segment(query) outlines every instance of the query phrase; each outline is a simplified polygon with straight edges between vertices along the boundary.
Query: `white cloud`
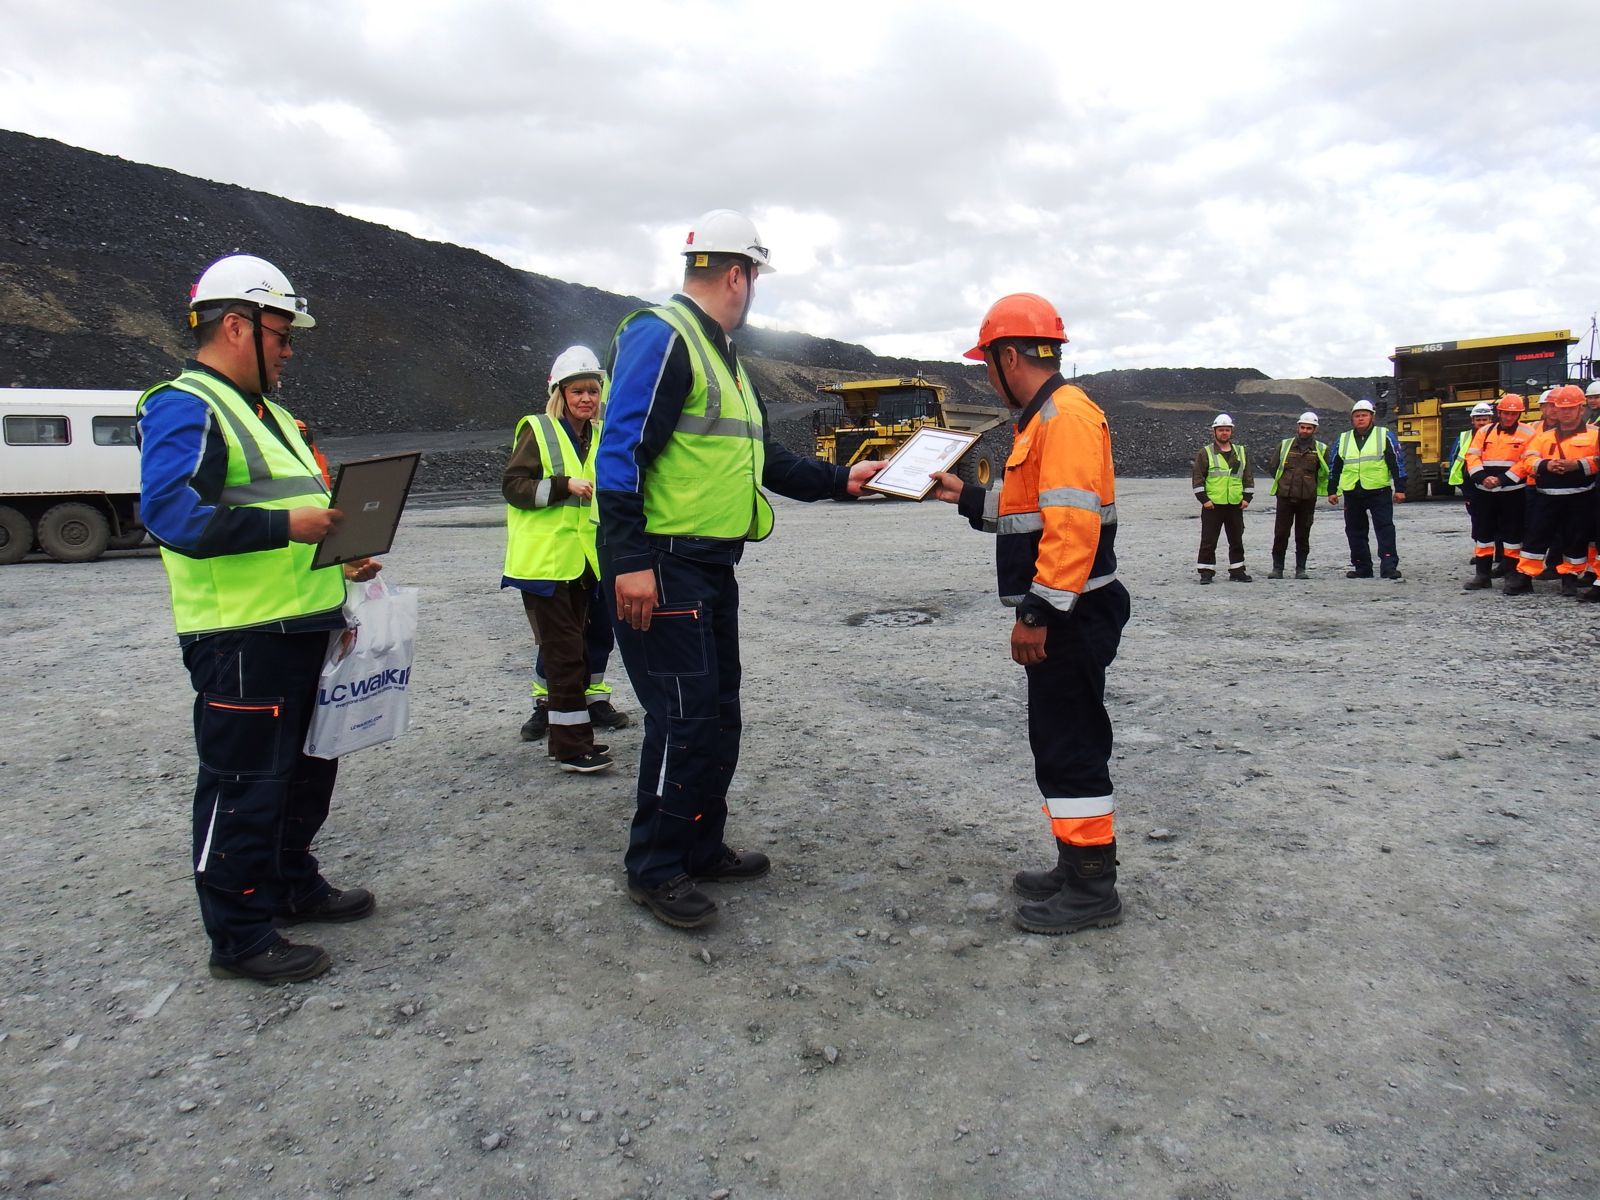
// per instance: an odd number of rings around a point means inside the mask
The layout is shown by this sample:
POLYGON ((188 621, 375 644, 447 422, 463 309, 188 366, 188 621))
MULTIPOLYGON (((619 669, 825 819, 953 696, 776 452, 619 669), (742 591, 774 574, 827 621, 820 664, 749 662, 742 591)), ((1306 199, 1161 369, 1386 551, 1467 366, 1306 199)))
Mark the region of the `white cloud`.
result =
POLYGON ((1226 0, 1203 6, 817 0, 803 7, 723 0, 591 4, 485 0, 326 0, 200 10, 168 0, 118 6, 62 0, 9 13, 0 58, 0 125, 362 215, 419 235, 471 244, 516 266, 645 297, 673 288, 683 229, 704 208, 738 206, 757 219, 781 269, 757 293, 761 322, 865 343, 885 353, 951 358, 965 348, 986 305, 1005 290, 1041 291, 1064 310, 1080 368, 1227 363, 1285 374, 1381 372, 1395 343, 1588 323, 1600 246, 1600 131, 1571 48, 1600 39, 1600 10, 1586 0, 1526 0, 1513 20, 1489 0, 1294 6, 1226 0))

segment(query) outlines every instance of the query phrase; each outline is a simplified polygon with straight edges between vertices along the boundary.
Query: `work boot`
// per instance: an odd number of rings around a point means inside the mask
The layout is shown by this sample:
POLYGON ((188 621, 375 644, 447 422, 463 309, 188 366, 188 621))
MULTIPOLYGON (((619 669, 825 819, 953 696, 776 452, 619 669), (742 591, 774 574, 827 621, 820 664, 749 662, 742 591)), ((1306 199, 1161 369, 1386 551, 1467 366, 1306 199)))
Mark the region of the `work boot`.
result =
POLYGON ((1503 578, 1509 573, 1515 571, 1515 563, 1502 556, 1494 557, 1492 569, 1490 571, 1491 578, 1503 578))
POLYGON ((1475 560, 1475 574, 1463 584, 1463 590, 1483 590, 1492 588, 1493 582, 1491 574, 1492 566, 1491 560, 1486 557, 1475 560))
POLYGON ((1019 871, 1014 875, 1013 888, 1017 894, 1031 901, 1047 900, 1061 890, 1069 877, 1070 871, 1067 863, 1070 846, 1057 839, 1058 861, 1055 867, 1047 871, 1019 871))
POLYGON ((1069 934, 1088 927, 1108 927, 1121 923, 1122 905, 1115 888, 1116 872, 1115 842, 1101 846, 1066 846, 1061 861, 1069 876, 1064 886, 1046 901, 1018 905, 1015 915, 1016 924, 1025 931, 1050 935, 1069 934))
POLYGON ((1560 573, 1555 565, 1546 565, 1537 577, 1538 581, 1548 581, 1560 578, 1560 573))
POLYGON ((1563 596, 1574 597, 1580 593, 1580 585, 1577 576, 1568 574, 1560 576, 1560 586, 1563 596))
POLYGON ((703 869, 697 869, 692 872, 694 878, 699 881, 736 882, 755 878, 767 874, 770 869, 770 860, 766 854, 754 851, 736 851, 724 846, 720 857, 711 865, 703 869))
POLYGON ((627 727, 633 722, 631 716, 616 709, 609 700, 602 699, 588 704, 589 720, 594 726, 611 729, 619 729, 627 727))
POLYGON ((520 732, 521 741, 528 742, 538 741, 546 736, 549 724, 547 704, 541 700, 536 702, 533 713, 521 727, 520 732))
POLYGON ((1600 602, 1600 585, 1593 585, 1581 590, 1577 597, 1577 601, 1589 603, 1600 602))
POLYGON ((320 946, 293 943, 282 938, 264 951, 248 958, 228 963, 219 962, 213 955, 208 965, 210 976, 219 979, 244 978, 271 985, 309 980, 326 972, 331 966, 331 959, 320 946))
POLYGON ((1365 568, 1354 568, 1346 572, 1346 578, 1353 579, 1368 579, 1373 578, 1373 573, 1370 567, 1365 568))
POLYGON ((363 919, 375 911, 375 898, 369 890, 362 888, 343 890, 330 887, 324 895, 306 907, 280 914, 273 919, 275 927, 285 927, 303 923, 339 923, 363 919))
POLYGON ((1253 582, 1253 577, 1248 574, 1243 568, 1235 570, 1230 570, 1228 577, 1230 581, 1244 583, 1253 582))
POLYGON ((630 880, 627 886, 629 896, 636 903, 647 907, 656 918, 664 923, 677 928, 690 929, 705 925, 715 917, 718 907, 715 902, 698 889, 694 881, 686 874, 682 874, 654 888, 647 888, 630 880))
POLYGON ((1212 584, 1215 572, 1213 570, 1199 569, 1199 583, 1203 585, 1212 584))
POLYGON ((1303 580, 1310 579, 1306 569, 1307 557, 1302 555, 1297 554, 1295 561, 1294 579, 1303 580))
POLYGON ((1382 566, 1380 572, 1382 578, 1394 581, 1401 581, 1402 575, 1397 565, 1390 563, 1382 566))
POLYGON ((1502 584, 1502 595, 1521 595, 1531 593, 1533 589, 1533 578, 1518 571, 1507 575, 1502 584))
POLYGON ((1280 557, 1274 557, 1272 561, 1272 565, 1268 575, 1268 579, 1282 579, 1284 576, 1284 560, 1280 557))

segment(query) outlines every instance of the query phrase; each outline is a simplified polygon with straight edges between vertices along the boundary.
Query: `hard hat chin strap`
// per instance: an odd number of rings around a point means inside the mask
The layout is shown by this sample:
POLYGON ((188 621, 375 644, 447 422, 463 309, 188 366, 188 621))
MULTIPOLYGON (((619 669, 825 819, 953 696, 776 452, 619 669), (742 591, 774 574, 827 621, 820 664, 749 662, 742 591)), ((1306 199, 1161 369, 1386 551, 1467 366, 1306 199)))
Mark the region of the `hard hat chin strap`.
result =
POLYGON ((1018 401, 1012 389, 1003 366, 1003 347, 993 350, 995 373, 1000 381, 1008 406, 1014 410, 1020 412, 1024 405, 1018 401))
POLYGON ((255 316, 252 321, 254 350, 258 369, 258 382, 259 394, 265 396, 271 390, 265 368, 262 328, 262 324, 259 318, 264 310, 257 305, 255 316))

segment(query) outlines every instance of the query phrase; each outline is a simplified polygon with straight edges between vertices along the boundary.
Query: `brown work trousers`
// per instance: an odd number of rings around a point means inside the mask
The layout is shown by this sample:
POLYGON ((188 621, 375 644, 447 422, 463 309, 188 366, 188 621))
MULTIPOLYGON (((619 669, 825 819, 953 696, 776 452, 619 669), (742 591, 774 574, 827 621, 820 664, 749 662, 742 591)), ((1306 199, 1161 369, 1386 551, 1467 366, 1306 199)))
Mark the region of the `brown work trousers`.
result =
POLYGON ((594 748, 593 730, 588 711, 586 693, 589 673, 585 636, 593 576, 587 572, 578 580, 556 582, 552 596, 542 597, 526 591, 522 592, 525 611, 544 655, 545 673, 549 691, 547 702, 549 722, 548 753, 559 761, 589 754, 594 748))
POLYGON ((1229 554, 1228 570, 1232 573, 1242 572, 1245 566, 1243 540, 1244 521, 1242 504, 1213 504, 1212 508, 1202 508, 1200 515, 1201 533, 1197 567, 1202 572, 1214 572, 1216 568, 1215 555, 1219 534, 1225 531, 1229 554))

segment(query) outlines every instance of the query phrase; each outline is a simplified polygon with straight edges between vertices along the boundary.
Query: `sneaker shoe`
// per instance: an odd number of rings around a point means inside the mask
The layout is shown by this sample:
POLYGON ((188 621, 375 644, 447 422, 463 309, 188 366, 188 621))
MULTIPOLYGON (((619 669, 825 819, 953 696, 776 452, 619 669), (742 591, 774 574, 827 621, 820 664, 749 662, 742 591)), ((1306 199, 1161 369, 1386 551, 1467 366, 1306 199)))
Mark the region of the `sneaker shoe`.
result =
POLYGON ((274 925, 279 928, 311 922, 334 923, 360 920, 375 912, 375 898, 369 890, 362 888, 343 890, 331 887, 324 895, 307 907, 278 915, 274 919, 274 925))
POLYGON ((627 727, 632 724, 632 717, 628 714, 619 711, 607 700, 601 700, 588 704, 588 711, 591 724, 597 727, 612 729, 619 729, 627 727))
POLYGON ((525 723, 520 728, 520 739, 525 742, 531 742, 540 740, 545 737, 548 730, 548 710, 546 705, 541 702, 536 704, 534 711, 525 723))
POLYGON ((715 917, 719 906, 696 887, 695 881, 686 874, 680 875, 654 888, 647 888, 630 880, 627 886, 629 896, 636 903, 648 908, 657 919, 675 928, 692 929, 705 925, 715 917))
POLYGON ((767 874, 770 869, 770 859, 766 854, 754 851, 737 851, 724 847, 721 857, 709 867, 692 872, 698 881, 715 881, 734 882, 751 879, 767 874))
POLYGON ((331 959, 320 946, 293 943, 281 938, 266 950, 248 958, 231 962, 220 962, 213 956, 208 965, 210 976, 219 979, 244 978, 271 985, 309 980, 326 972, 331 966, 331 959))
POLYGON ((559 760, 558 765, 563 772, 590 774, 602 772, 611 769, 613 761, 602 746, 596 745, 592 751, 583 755, 559 760))

